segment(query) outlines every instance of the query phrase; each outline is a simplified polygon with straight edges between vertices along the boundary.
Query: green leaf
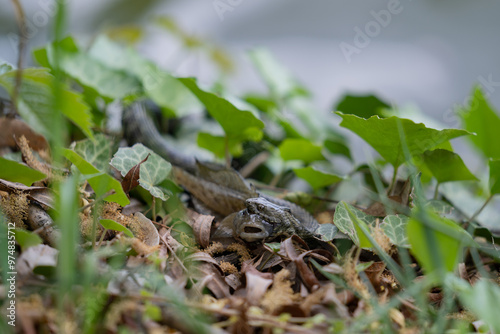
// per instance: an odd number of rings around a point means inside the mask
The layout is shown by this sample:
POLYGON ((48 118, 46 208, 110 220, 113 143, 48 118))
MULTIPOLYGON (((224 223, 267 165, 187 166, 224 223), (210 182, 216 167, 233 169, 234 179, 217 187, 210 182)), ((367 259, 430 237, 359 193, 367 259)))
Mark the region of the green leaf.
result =
POLYGON ((341 141, 329 139, 326 139, 323 144, 326 149, 330 152, 334 154, 337 154, 342 155, 346 157, 353 162, 349 147, 344 143, 341 141))
POLYGON ((345 114, 350 114, 358 116, 366 119, 372 116, 377 115, 382 116, 380 112, 381 109, 387 108, 391 107, 387 103, 381 100, 374 95, 354 95, 346 94, 337 105, 334 109, 341 112, 345 114))
POLYGON ((0 178, 8 181, 21 183, 27 186, 31 186, 34 182, 45 179, 46 175, 23 164, 10 160, 0 157, 0 178))
POLYGON ((107 171, 109 168, 109 160, 111 159, 112 151, 112 139, 102 134, 96 134, 93 139, 87 139, 75 142, 72 143, 70 148, 82 157, 86 161, 90 163, 94 166, 101 171, 107 171))
POLYGON ((220 124, 228 138, 234 140, 248 140, 257 141, 261 140, 263 133, 264 123, 253 114, 252 112, 238 109, 229 101, 212 93, 200 89, 196 81, 191 78, 181 78, 180 80, 186 87, 190 89, 193 93, 207 109, 211 116, 220 124))
POLYGON ((490 192, 492 195, 496 194, 500 194, 500 159, 498 160, 490 160, 489 163, 489 167, 490 171, 489 176, 489 184, 490 192))
MULTIPOLYGON (((102 96, 108 99, 122 99, 128 96, 136 94, 142 91, 142 85, 135 76, 120 70, 113 69, 96 59, 92 58, 89 53, 80 51, 72 37, 68 37, 59 42, 60 48, 60 53, 58 59, 58 65, 61 70, 84 86, 92 89, 96 91, 102 96)), ((55 69, 55 58, 54 56, 55 42, 34 51, 34 57, 41 65, 55 69)))
MULTIPOLYGON (((48 71, 48 69, 36 68, 27 68, 22 71, 22 83, 18 100, 18 110, 23 119, 36 131, 48 138, 52 137, 53 130, 52 115, 54 111, 53 88, 55 79, 48 71)), ((72 122, 81 129, 87 137, 92 137, 91 127, 93 126, 89 107, 83 103, 81 94, 74 92, 65 85, 61 84, 58 103, 63 114, 72 122)), ((17 70, 11 70, 0 75, 0 86, 4 87, 11 96, 15 85, 17 70)))
POLYGON ((66 148, 63 152, 64 156, 75 165, 78 169, 85 177, 98 197, 100 197, 114 189, 114 193, 103 199, 109 202, 115 202, 119 204, 123 207, 130 203, 130 202, 127 196, 124 192, 120 182, 109 175, 100 171, 75 152, 66 148))
POLYGON ((459 109, 459 114, 462 120, 465 129, 471 132, 475 132, 477 135, 469 138, 475 146, 488 158, 500 159, 500 136, 500 117, 490 105, 486 99, 479 86, 474 88, 472 93, 473 97, 469 107, 459 109))
POLYGON ((444 270, 450 272, 454 270, 461 254, 461 250, 463 246, 471 246, 473 243, 471 236, 453 221, 430 213, 426 213, 410 219, 407 225, 407 235, 411 251, 427 274, 444 270))
POLYGON ((335 236, 338 232, 338 228, 334 225, 330 223, 325 223, 327 224, 320 224, 319 228, 318 228, 315 232, 321 236, 321 239, 325 241, 329 241, 333 240, 335 236))
POLYGON ((442 183, 452 181, 477 180, 477 179, 468 169, 458 154, 442 149, 436 149, 434 150, 430 150, 423 153, 423 159, 428 168, 439 183, 442 183))
POLYGON ((409 218, 405 216, 399 215, 387 215, 384 219, 380 225, 381 228, 384 232, 389 238, 392 244, 401 247, 409 248, 410 246, 408 240, 406 231, 409 218))
POLYGON ((101 219, 99 222, 105 229, 121 232, 132 238, 134 237, 133 233, 127 228, 124 226, 110 219, 101 219))
MULTIPOLYGON (((226 138, 222 136, 216 136, 209 133, 199 132, 197 139, 197 143, 199 147, 206 149, 214 153, 217 157, 222 158, 225 156, 226 138)), ((241 156, 243 152, 243 147, 241 141, 229 140, 228 138, 228 144, 229 152, 232 156, 237 157, 241 156)))
POLYGON ((357 225, 361 223, 366 225, 368 230, 368 226, 372 226, 377 218, 368 215, 343 201, 337 204, 334 216, 334 223, 341 232, 349 236, 352 241, 357 245, 364 248, 368 248, 373 247, 371 243, 357 225))
POLYGON ((173 76, 139 54, 131 48, 125 48, 109 39, 108 37, 101 35, 95 41, 89 51, 90 56, 111 69, 119 70, 135 76, 141 82, 144 93, 163 109, 168 116, 181 116, 201 110, 201 105, 189 90, 173 76))
POLYGON ((500 297, 500 287, 484 278, 475 283, 471 288, 468 284, 464 284, 464 288, 459 290, 458 295, 460 300, 468 310, 472 311, 477 317, 487 323, 490 327, 490 333, 500 333, 500 318, 498 312, 500 297))
POLYGON ((171 171, 171 164, 149 149, 141 144, 136 144, 130 148, 120 148, 111 161, 111 165, 120 171, 123 177, 127 174, 129 170, 146 158, 147 155, 150 154, 148 160, 142 164, 140 169, 139 184, 145 189, 151 193, 151 195, 164 201, 168 199, 170 192, 159 185, 167 179, 171 171))
POLYGON ((392 164, 395 168, 399 167, 405 160, 403 149, 403 145, 407 146, 412 156, 417 156, 447 141, 457 137, 469 134, 469 132, 463 130, 453 129, 437 130, 428 128, 422 123, 417 124, 410 120, 406 119, 401 119, 394 116, 384 119, 374 116, 368 119, 364 119, 354 115, 347 115, 337 112, 343 119, 340 125, 351 130, 366 141, 370 145, 387 161, 392 164), (405 144, 400 136, 398 125, 400 122, 405 136, 405 144))
POLYGON ((21 247, 23 252, 24 251, 31 246, 35 246, 43 243, 42 239, 36 234, 35 233, 20 229, 15 229, 15 238, 17 242, 21 247))
POLYGON ((322 188, 326 186, 329 186, 342 180, 342 177, 334 174, 328 173, 323 172, 318 170, 312 166, 307 167, 294 169, 295 174, 299 177, 305 180, 310 184, 313 189, 317 189, 322 188))
POLYGON ((321 152, 322 149, 321 146, 317 145, 306 139, 298 138, 288 138, 283 141, 279 147, 281 157, 285 160, 300 160, 307 164, 318 160, 323 160, 325 159, 321 152))

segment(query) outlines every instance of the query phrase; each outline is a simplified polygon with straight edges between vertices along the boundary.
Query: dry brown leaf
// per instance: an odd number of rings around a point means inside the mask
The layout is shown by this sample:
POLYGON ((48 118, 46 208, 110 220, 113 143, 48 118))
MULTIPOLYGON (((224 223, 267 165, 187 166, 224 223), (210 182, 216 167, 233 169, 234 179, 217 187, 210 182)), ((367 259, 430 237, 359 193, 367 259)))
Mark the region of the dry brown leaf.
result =
POLYGON ((28 194, 28 199, 32 200, 41 205, 49 208, 54 209, 53 204, 53 197, 50 189, 45 187, 40 187, 26 186, 20 183, 12 182, 0 179, 0 190, 10 193, 20 191, 24 192, 28 194))
POLYGON ((193 229, 196 242, 202 247, 205 248, 209 246, 210 242, 210 234, 214 218, 214 216, 200 214, 192 210, 187 210, 188 218, 187 222, 193 229))
POLYGON ((286 253, 289 258, 294 262, 297 267, 297 270, 300 276, 303 283, 305 284, 309 291, 313 291, 319 288, 320 284, 317 278, 314 273, 307 265, 304 260, 304 256, 306 256, 309 252, 298 255, 293 242, 297 240, 296 236, 291 236, 293 237, 287 239, 282 242, 282 246, 286 253))
POLYGON ((127 194, 133 189, 139 185, 140 172, 140 168, 141 164, 147 161, 150 155, 149 153, 143 160, 131 168, 124 177, 121 183, 123 189, 126 194, 127 194))
POLYGON ((57 263, 58 250, 46 245, 41 244, 34 246, 30 247, 21 254, 16 263, 16 270, 20 277, 32 275, 31 274, 36 266, 49 266, 56 267, 57 263))
POLYGON ((264 295, 273 282, 273 275, 270 273, 264 273, 260 272, 254 267, 250 265, 244 264, 242 268, 241 272, 245 274, 246 283, 245 296, 247 300, 250 305, 258 305, 261 299, 264 295))
POLYGON ((48 144, 46 140, 42 135, 38 134, 31 129, 28 124, 23 121, 19 119, 15 119, 2 117, 0 119, 0 148, 8 147, 13 148, 17 147, 16 143, 15 138, 21 138, 21 136, 25 136, 28 141, 31 148, 36 151, 44 151, 48 150, 48 144))

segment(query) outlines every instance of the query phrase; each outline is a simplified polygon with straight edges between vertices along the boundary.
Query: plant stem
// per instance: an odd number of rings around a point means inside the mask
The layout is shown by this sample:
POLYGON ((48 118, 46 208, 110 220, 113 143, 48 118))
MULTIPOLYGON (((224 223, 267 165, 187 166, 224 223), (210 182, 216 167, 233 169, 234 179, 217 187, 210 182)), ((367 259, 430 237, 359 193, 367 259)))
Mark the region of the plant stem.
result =
POLYGON ((434 195, 433 199, 436 200, 438 199, 439 193, 439 189, 438 191, 440 183, 438 182, 437 182, 434 193, 434 195))
POLYGON ((493 198, 494 194, 491 194, 484 203, 479 210, 476 211, 473 215, 467 222, 467 224, 468 224, 474 220, 482 211, 488 204, 491 200, 493 198))
POLYGON ((229 142, 227 134, 225 137, 225 153, 226 167, 229 168, 231 167, 231 156, 229 150, 229 142))
POLYGON ((394 169, 392 179, 390 186, 388 190, 388 195, 392 195, 392 193, 394 189, 396 183, 398 168, 400 167, 395 167, 394 165, 394 169))
POLYGON ((25 16, 24 11, 19 0, 12 0, 16 15, 20 31, 17 65, 16 78, 14 89, 12 93, 12 112, 7 116, 14 117, 17 112, 17 101, 19 94, 21 86, 22 78, 22 73, 24 50, 26 45, 27 39, 27 33, 26 20, 25 16))

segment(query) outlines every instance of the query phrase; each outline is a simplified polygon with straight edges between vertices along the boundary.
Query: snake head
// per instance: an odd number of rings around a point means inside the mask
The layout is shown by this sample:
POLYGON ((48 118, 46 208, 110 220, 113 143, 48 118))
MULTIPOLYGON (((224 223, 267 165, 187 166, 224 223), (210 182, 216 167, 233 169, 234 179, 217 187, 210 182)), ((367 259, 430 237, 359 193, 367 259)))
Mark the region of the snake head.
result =
POLYGON ((252 242, 264 240, 272 236, 273 230, 273 225, 269 223, 262 219, 262 217, 257 214, 253 214, 248 212, 248 210, 243 210, 238 212, 233 222, 235 234, 244 240, 248 242, 252 242))

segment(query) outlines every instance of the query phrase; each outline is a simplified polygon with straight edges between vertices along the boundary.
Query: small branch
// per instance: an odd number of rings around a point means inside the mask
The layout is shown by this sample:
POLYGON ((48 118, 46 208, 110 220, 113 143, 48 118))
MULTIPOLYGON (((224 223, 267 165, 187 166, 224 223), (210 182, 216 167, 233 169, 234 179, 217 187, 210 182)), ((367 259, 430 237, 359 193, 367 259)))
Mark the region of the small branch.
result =
POLYGON ((241 175, 245 178, 246 178, 258 167, 266 161, 270 156, 270 152, 266 151, 262 151, 264 152, 261 152, 255 156, 239 171, 241 175))
POLYGON ((492 199, 494 195, 495 194, 491 194, 484 203, 479 210, 476 211, 473 215, 467 222, 465 226, 466 226, 474 220, 482 211, 489 203, 492 199))

